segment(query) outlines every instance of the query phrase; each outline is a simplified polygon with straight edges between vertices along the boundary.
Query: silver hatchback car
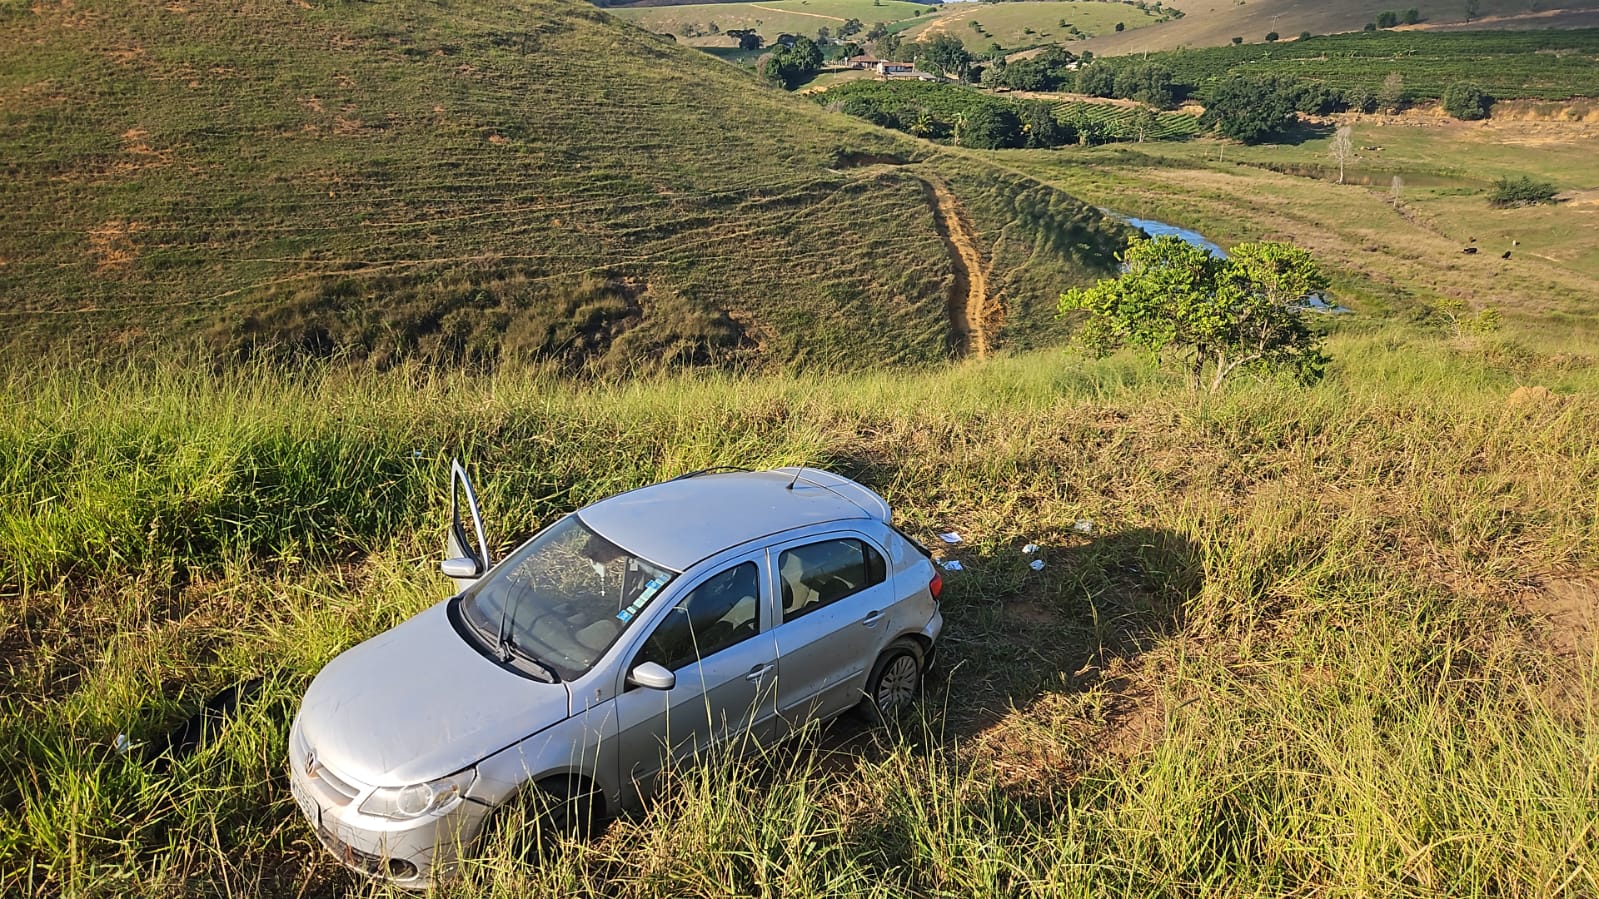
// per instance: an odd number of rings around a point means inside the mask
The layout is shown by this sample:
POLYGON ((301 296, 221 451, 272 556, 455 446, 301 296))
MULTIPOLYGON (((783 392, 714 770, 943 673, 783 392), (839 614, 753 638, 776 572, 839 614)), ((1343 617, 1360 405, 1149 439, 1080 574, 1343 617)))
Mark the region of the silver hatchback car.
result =
POLYGON ((650 794, 660 771, 729 741, 766 742, 861 705, 871 716, 896 712, 915 699, 943 623, 938 604, 941 579, 926 550, 894 528, 884 499, 848 478, 810 468, 696 473, 606 499, 559 519, 491 568, 480 511, 466 473, 457 463, 452 470, 452 518, 443 570, 463 587, 457 595, 335 658, 311 682, 292 727, 289 750, 292 793, 323 844, 350 868, 418 888, 448 874, 497 811, 536 797, 603 816, 638 807, 650 794))

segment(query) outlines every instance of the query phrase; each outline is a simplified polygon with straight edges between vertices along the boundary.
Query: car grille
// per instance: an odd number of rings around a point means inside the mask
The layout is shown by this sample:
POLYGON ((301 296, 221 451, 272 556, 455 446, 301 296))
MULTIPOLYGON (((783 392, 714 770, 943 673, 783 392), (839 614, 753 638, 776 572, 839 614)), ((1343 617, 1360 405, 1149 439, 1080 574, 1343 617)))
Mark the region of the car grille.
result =
POLYGON ((343 797, 346 803, 355 799, 361 792, 360 788, 339 777, 312 755, 307 760, 307 770, 310 777, 320 782, 334 792, 343 797))
POLYGON ((299 734, 296 749, 300 754, 300 761, 309 780, 321 787, 329 800, 340 806, 346 805, 357 798, 363 791, 364 787, 348 779, 340 776, 320 761, 313 747, 299 734))

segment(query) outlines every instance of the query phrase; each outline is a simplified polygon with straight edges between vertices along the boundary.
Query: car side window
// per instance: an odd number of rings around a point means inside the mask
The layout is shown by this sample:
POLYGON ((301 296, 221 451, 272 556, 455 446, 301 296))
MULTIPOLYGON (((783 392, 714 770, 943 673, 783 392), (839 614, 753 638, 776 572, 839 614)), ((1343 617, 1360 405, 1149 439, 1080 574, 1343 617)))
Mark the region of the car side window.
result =
POLYGON ((859 538, 842 538, 787 549, 780 553, 779 570, 785 621, 791 621, 862 590, 883 582, 886 578, 886 561, 876 548, 859 538))
POLYGON ((757 566, 754 562, 745 562, 710 577, 696 587, 669 612, 646 641, 635 663, 655 662, 670 670, 676 670, 698 659, 703 659, 758 633, 759 581, 757 566))

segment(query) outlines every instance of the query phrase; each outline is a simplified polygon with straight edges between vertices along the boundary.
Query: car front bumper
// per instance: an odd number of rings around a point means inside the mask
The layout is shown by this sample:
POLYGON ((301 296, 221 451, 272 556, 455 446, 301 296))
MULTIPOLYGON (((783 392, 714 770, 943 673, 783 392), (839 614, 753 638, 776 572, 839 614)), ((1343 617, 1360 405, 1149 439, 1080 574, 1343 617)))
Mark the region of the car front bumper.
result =
MULTIPOLYGON (((359 812, 360 796, 353 797, 307 769, 300 753, 290 748, 290 785, 297 806, 308 820, 322 845, 349 869, 412 889, 423 889, 453 873, 465 846, 471 846, 491 809, 473 800, 461 800, 444 813, 400 822, 359 812)), ((291 737, 291 748, 299 742, 291 737)))

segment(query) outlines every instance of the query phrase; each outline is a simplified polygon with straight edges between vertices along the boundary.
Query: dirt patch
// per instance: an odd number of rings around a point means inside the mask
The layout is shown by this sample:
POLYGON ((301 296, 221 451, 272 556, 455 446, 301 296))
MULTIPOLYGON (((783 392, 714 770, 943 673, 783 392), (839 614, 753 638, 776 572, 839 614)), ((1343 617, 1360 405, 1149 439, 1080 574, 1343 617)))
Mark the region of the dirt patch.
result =
POLYGON ((1526 595, 1522 601, 1525 610, 1545 620, 1549 625, 1548 637, 1556 654, 1567 659, 1585 659, 1599 647, 1599 572, 1545 579, 1537 590, 1526 595))
POLYGON ((1000 323, 1000 309, 988 292, 986 267, 979 249, 975 229, 966 218, 962 207, 943 179, 928 177, 922 181, 933 209, 935 229, 948 249, 954 275, 947 306, 950 324, 952 349, 957 357, 974 356, 984 359, 992 348, 992 338, 1000 323))
POLYGON ((145 228, 144 224, 136 221, 126 222, 113 219, 88 232, 90 250, 97 260, 97 268, 103 272, 121 270, 131 266, 137 257, 137 249, 132 236, 145 228))

